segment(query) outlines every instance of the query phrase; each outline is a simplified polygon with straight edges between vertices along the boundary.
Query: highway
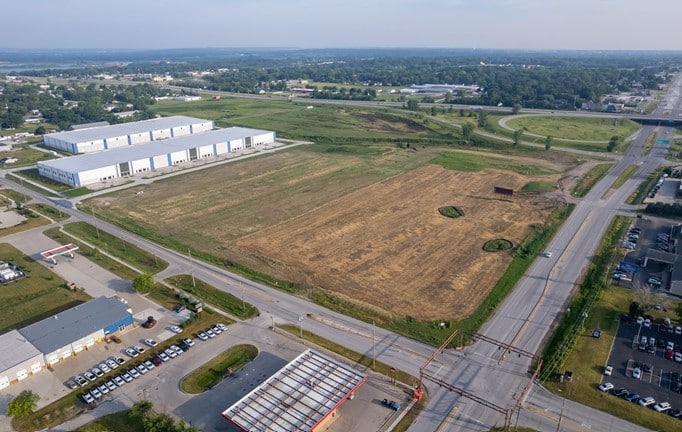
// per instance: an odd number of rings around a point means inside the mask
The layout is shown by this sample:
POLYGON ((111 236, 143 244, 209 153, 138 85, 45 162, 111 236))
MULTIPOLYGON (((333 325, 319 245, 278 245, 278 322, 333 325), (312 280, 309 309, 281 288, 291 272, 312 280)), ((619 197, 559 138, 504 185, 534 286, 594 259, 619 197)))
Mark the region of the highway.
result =
MULTIPOLYGON (((548 247, 555 253, 551 258, 539 258, 480 332, 488 337, 508 343, 529 352, 535 352, 540 348, 552 324, 559 315, 576 286, 576 282, 614 215, 626 212, 623 202, 640 181, 664 161, 666 149, 656 146, 648 157, 642 155, 644 139, 654 130, 654 126, 645 126, 627 153, 578 205, 548 247), (636 174, 614 193, 605 198, 605 193, 621 171, 631 164, 642 164, 636 174)), ((148 250, 170 263, 169 268, 157 276, 163 278, 172 274, 193 272, 195 276, 248 301, 258 307, 262 314, 253 321, 253 325, 266 327, 274 323, 299 323, 299 317, 305 317, 300 323, 306 329, 357 351, 372 356, 372 326, 321 307, 301 297, 293 296, 248 280, 217 267, 198 261, 190 262, 187 256, 167 249, 71 208, 63 208, 72 218, 69 222, 81 220, 93 224, 131 243, 148 250)), ((435 377, 463 389, 505 409, 513 409, 529 379, 530 359, 513 355, 500 361, 497 346, 479 341, 462 350, 446 350, 428 367, 428 372, 435 377)), ((522 410, 514 414, 514 421, 542 430, 601 430, 640 431, 644 429, 547 392, 536 384, 531 387, 522 410), (563 422, 557 427, 559 417, 563 422)), ((410 431, 486 431, 503 423, 504 418, 500 413, 427 382, 429 401, 426 408, 411 427, 410 431)), ((376 327, 376 359, 418 377, 420 367, 435 348, 376 327)), ((665 103, 675 117, 679 111, 682 80, 677 79, 671 87, 665 103)), ((2 178, 0 183, 30 196, 36 201, 50 203, 48 199, 28 189, 2 178)), ((673 132, 665 128, 658 132, 660 137, 671 137, 673 132)), ((660 106, 654 114, 660 116, 667 106, 660 106)))

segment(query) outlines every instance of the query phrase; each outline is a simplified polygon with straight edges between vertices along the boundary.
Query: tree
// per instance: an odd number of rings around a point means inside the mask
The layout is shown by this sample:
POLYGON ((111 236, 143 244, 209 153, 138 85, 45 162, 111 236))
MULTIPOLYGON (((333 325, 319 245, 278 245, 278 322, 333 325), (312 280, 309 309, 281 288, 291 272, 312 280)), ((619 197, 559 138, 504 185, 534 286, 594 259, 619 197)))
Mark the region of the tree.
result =
POLYGON ((482 110, 481 109, 478 113, 478 119, 477 117, 478 126, 482 128, 486 128, 489 126, 488 119, 488 115, 486 111, 482 110))
POLYGON ((435 105, 434 104, 431 108, 431 114, 432 116, 436 116, 437 114, 437 109, 435 105))
POLYGON ((678 321, 682 321, 682 303, 678 303, 675 309, 675 313, 676 313, 678 317, 678 321))
POLYGON ((521 106, 519 103, 515 103, 512 108, 512 114, 516 115, 517 114, 520 112, 521 106))
POLYGON ((545 139, 545 150, 549 150, 550 149, 552 145, 553 138, 551 135, 547 135, 545 139))
POLYGON ((418 111, 419 109, 419 102, 415 99, 411 99, 407 100, 407 106, 406 104, 407 110, 414 111, 418 111))
POLYGON ((612 136, 608 144, 607 145, 607 151, 610 152, 614 151, 618 146, 619 145, 620 137, 616 136, 612 136))
POLYGON ((45 127, 41 125, 34 131, 34 135, 43 135, 47 132, 46 131, 45 127))
POLYGON ((463 123, 462 126, 462 134, 465 140, 468 141, 470 140, 473 134, 474 128, 475 130, 475 126, 473 123, 467 121, 467 122, 463 123))
POLYGON ((513 145, 516 146, 521 142, 524 131, 523 129, 518 129, 513 131, 513 145))
POLYGON ((629 310, 629 314, 631 317, 635 317, 640 316, 644 314, 644 309, 638 302, 634 301, 630 303, 629 310))
POLYGON ((7 412, 8 416, 17 417, 28 415, 34 411, 40 398, 39 395, 29 390, 24 390, 11 401, 8 405, 8 410, 7 412))
POLYGON ((134 279, 132 287, 136 292, 141 293, 146 293, 150 291, 154 284, 154 277, 150 274, 146 273, 140 275, 134 279))
POLYGON ((466 116, 465 115, 465 112, 463 108, 460 108, 459 112, 459 116, 462 117, 466 116))

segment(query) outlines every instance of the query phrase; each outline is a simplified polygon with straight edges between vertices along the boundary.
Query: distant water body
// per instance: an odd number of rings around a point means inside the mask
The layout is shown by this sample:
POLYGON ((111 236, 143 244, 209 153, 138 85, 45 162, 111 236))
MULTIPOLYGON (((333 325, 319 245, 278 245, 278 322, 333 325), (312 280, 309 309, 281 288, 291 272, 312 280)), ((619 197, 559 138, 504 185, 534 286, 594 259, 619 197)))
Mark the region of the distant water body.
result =
POLYGON ((83 64, 65 63, 4 63, 0 62, 0 74, 5 74, 20 73, 28 71, 40 71, 50 69, 69 69, 83 67, 83 64))

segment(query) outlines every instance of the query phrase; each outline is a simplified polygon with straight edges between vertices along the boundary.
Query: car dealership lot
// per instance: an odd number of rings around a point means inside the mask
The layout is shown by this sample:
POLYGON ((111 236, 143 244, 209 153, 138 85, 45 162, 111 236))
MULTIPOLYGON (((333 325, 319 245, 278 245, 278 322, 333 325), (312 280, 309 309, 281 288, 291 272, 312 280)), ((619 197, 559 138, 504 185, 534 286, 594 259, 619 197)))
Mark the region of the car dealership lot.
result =
POLYGON ((682 409, 682 394, 671 391, 670 377, 673 372, 682 373, 682 364, 664 357, 665 348, 658 348, 658 339, 672 341, 677 345, 682 345, 682 335, 659 331, 658 325, 652 325, 649 329, 632 322, 621 320, 618 331, 608 362, 614 369, 611 376, 604 376, 601 382, 612 382, 616 388, 624 387, 631 393, 638 393, 641 397, 652 396, 658 402, 670 402, 673 407, 682 409), (643 336, 649 338, 654 337, 657 341, 657 345, 653 353, 639 350, 637 341, 643 336), (632 378, 632 372, 638 365, 642 371, 641 378, 637 379, 632 378))

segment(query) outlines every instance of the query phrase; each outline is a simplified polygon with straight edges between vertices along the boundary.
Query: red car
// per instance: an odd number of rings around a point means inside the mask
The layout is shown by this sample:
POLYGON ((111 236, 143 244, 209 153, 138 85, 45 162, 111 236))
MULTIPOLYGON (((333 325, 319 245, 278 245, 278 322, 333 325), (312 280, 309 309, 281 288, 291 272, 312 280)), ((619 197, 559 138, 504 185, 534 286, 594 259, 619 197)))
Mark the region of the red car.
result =
POLYGON ((665 353, 665 357, 666 359, 670 359, 672 360, 674 355, 673 350, 669 349, 667 349, 665 353))

